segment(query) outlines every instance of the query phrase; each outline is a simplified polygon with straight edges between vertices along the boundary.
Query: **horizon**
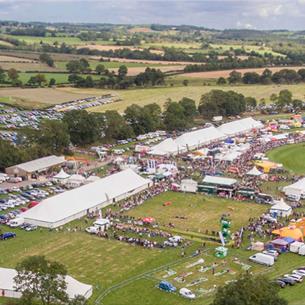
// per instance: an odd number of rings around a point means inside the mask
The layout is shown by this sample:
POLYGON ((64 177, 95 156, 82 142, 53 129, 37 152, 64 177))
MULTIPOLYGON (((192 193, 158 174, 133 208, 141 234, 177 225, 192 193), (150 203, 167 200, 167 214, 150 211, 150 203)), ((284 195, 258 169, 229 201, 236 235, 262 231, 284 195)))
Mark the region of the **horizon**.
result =
POLYGON ((260 30, 264 31, 273 30, 299 31, 305 29, 305 0, 272 0, 267 2, 260 0, 255 1, 245 0, 193 0, 189 1, 183 0, 146 0, 142 1, 136 0, 118 0, 114 3, 110 1, 86 0, 40 0, 0 0, 0 20, 5 21, 58 23, 93 24, 146 25, 157 24, 177 26, 184 25, 198 26, 210 29, 222 30, 227 29, 237 29, 260 30))

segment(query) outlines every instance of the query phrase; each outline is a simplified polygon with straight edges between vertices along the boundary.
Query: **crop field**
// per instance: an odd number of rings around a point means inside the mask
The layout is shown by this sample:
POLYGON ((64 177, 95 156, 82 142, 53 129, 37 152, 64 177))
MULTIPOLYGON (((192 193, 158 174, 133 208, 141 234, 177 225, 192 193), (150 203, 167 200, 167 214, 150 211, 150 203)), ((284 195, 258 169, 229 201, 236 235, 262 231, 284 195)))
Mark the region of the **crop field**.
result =
POLYGON ((285 168, 290 171, 297 174, 304 174, 305 172, 305 145, 302 143, 298 144, 294 144, 282 146, 273 150, 269 151, 267 155, 272 161, 277 162, 283 164, 284 168, 285 168))

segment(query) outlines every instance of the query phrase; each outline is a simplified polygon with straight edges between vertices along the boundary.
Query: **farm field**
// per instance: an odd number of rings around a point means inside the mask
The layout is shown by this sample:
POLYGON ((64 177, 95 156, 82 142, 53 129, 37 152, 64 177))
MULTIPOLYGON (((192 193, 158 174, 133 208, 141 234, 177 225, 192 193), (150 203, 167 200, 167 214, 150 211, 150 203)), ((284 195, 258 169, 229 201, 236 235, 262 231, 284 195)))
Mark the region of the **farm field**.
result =
POLYGON ((87 89, 67 87, 50 89, 48 88, 23 89, 17 88, 6 88, 0 89, 0 97, 9 97, 22 100, 19 105, 29 107, 44 107, 51 104, 55 104, 84 97, 101 95, 110 93, 117 97, 118 102, 98 107, 90 108, 90 111, 101 112, 108 110, 117 110, 122 112, 130 105, 135 103, 141 105, 152 103, 156 103, 163 106, 168 99, 179 100, 183 97, 188 97, 194 99, 198 104, 202 94, 206 93, 214 89, 227 90, 231 90, 242 93, 246 96, 255 96, 258 100, 264 97, 268 103, 271 93, 277 93, 284 89, 289 89, 293 94, 293 98, 303 98, 305 94, 305 87, 302 85, 266 85, 218 86, 214 85, 208 86, 202 86, 198 85, 194 86, 180 86, 174 87, 163 87, 123 90, 99 89, 87 89))
POLYGON ((253 217, 259 216, 266 211, 266 206, 254 204, 246 202, 240 202, 218 198, 211 196, 196 195, 168 192, 170 193, 164 193, 149 200, 139 207, 128 212, 127 214, 136 218, 153 217, 159 225, 166 226, 170 223, 174 224, 176 229, 187 231, 203 233, 207 230, 219 231, 219 220, 222 215, 229 213, 232 220, 232 231, 238 230, 242 226, 248 221, 249 215, 253 217), (162 206, 166 202, 170 202, 171 204, 167 206, 162 206))
POLYGON ((30 88, 26 89, 16 88, 0 88, 0 99, 3 98, 7 100, 9 104, 15 105, 27 108, 42 108, 61 103, 81 98, 92 96, 91 94, 69 92, 51 88, 36 88, 34 89, 30 88))
POLYGON ((275 149, 268 152, 267 155, 269 159, 275 162, 281 163, 286 169, 293 172, 293 173, 300 174, 304 174, 305 172, 305 147, 304 143, 299 143, 301 144, 296 144, 286 145, 275 149))

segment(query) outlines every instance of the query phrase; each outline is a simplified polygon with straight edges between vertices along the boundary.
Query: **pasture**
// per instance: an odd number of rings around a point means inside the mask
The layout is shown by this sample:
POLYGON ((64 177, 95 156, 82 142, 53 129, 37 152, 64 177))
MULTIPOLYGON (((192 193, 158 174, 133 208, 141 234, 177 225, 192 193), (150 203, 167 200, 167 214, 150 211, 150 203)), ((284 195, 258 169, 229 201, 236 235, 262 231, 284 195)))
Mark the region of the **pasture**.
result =
POLYGON ((299 143, 301 144, 294 144, 282 146, 278 148, 272 150, 267 153, 267 157, 268 156, 270 160, 283 164, 284 168, 296 174, 304 174, 305 172, 305 147, 304 143, 299 143))

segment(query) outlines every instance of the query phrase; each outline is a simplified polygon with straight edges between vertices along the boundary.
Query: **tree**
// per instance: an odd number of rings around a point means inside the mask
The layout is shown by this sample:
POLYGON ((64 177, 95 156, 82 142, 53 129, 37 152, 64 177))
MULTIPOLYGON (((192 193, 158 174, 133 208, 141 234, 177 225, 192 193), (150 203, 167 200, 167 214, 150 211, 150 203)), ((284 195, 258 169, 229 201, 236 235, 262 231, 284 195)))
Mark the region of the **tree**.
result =
POLYGON ((5 72, 2 68, 1 66, 0 69, 0 84, 6 83, 5 82, 6 75, 5 72))
POLYGON ((251 109, 251 108, 255 108, 257 105, 257 100, 253 97, 247 97, 245 98, 246 106, 251 109))
POLYGON ((54 61, 50 55, 45 53, 41 53, 43 54, 40 54, 39 58, 42 63, 46 63, 48 66, 53 67, 54 65, 54 61))
POLYGON ((167 103, 165 112, 164 113, 164 122, 166 129, 170 131, 179 130, 183 130, 185 129, 187 125, 187 121, 184 112, 185 111, 183 106, 179 103, 171 101, 167 103))
POLYGON ((8 70, 7 72, 8 78, 13 82, 11 83, 15 83, 18 80, 19 76, 18 71, 16 69, 12 68, 8 70))
POLYGON ((295 109, 300 110, 304 108, 304 102, 298 99, 294 99, 292 102, 292 104, 294 108, 295 109))
POLYGON ((134 133, 132 128, 126 122, 122 116, 116 111, 106 111, 104 115, 105 115, 105 120, 106 124, 105 135, 108 140, 114 140, 112 139, 119 140, 134 137, 134 133))
POLYGON ((243 83, 248 84, 256 84, 260 82, 260 75, 258 73, 254 72, 247 72, 243 75, 242 79, 243 83))
POLYGON ((270 97, 270 99, 272 102, 276 102, 278 98, 278 95, 276 93, 272 93, 270 97))
POLYGON ((90 65, 87 59, 83 58, 82 57, 79 61, 80 67, 80 72, 84 73, 85 72, 89 72, 90 70, 90 65))
POLYGON ((288 105, 292 103, 292 94, 289 90, 285 89, 283 90, 280 91, 276 104, 281 110, 283 107, 288 105))
POLYGON ((40 129, 38 135, 37 143, 43 146, 48 152, 48 154, 62 154, 68 150, 70 139, 67 126, 64 122, 56 120, 44 120, 40 125, 40 129))
POLYGON ((38 300, 44 305, 50 305, 55 303, 68 302, 68 297, 66 291, 67 286, 65 279, 67 272, 66 268, 61 264, 57 262, 49 261, 43 256, 32 256, 27 258, 26 258, 16 266, 17 275, 14 279, 16 284, 16 290, 22 293, 22 299, 31 304, 38 300))
POLYGON ((127 76, 128 70, 126 66, 125 65, 121 65, 118 70, 118 77, 121 79, 125 78, 127 76))
POLYGON ((246 110, 246 104, 245 97, 241 94, 237 93, 233 91, 228 91, 228 92, 220 90, 212 90, 202 96, 199 105, 198 110, 204 117, 211 118, 218 115, 225 116, 234 115, 238 115, 246 110))
POLYGON ((81 70, 81 65, 79 61, 77 60, 73 60, 69 61, 66 65, 66 69, 67 69, 69 73, 74 74, 76 74, 80 72, 81 70))
POLYGON ((219 77, 217 81, 217 85, 225 85, 226 83, 226 79, 223 77, 219 77))
POLYGON ((241 275, 236 282, 232 282, 222 287, 218 288, 212 305, 276 305, 288 305, 287 301, 279 296, 279 288, 275 284, 270 282, 267 278, 262 276, 241 275))
POLYGON ((39 86, 43 85, 42 84, 42 83, 46 83, 47 81, 44 74, 40 74, 40 73, 36 75, 36 80, 39 86))
POLYGON ((197 112, 196 104, 195 101, 189 98, 185 97, 183 97, 179 102, 179 103, 183 108, 184 110, 184 114, 189 123, 192 123, 195 116, 196 116, 197 112))
POLYGON ((23 158, 21 153, 19 149, 11 144, 10 142, 0 139, 0 170, 3 171, 7 167, 23 162, 23 158))
POLYGON ((105 66, 101 64, 98 64, 95 69, 96 73, 100 75, 105 72, 105 66))
POLYGON ((230 84, 240 83, 242 80, 242 75, 241 73, 234 70, 229 74, 228 80, 230 84))
POLYGON ((74 110, 65 113, 63 119, 67 126, 70 137, 72 143, 76 145, 82 145, 91 144, 102 136, 100 128, 101 121, 97 121, 96 117, 95 115, 84 110, 74 110))
POLYGON ((186 78, 185 81, 184 79, 182 83, 184 86, 188 86, 189 82, 186 78))
POLYGON ((56 85, 56 80, 57 79, 51 78, 49 82, 49 87, 51 87, 56 85))

